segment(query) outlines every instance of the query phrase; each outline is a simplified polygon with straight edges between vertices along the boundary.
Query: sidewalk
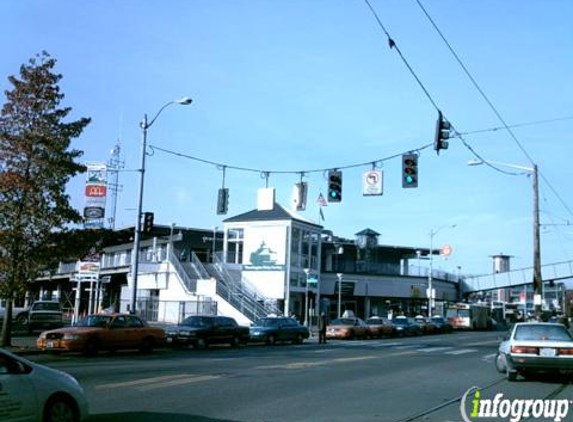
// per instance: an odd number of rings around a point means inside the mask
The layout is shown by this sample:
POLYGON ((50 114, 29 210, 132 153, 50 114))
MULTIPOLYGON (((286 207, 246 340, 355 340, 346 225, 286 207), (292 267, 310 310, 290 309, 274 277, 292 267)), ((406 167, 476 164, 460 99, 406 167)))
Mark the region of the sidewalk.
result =
POLYGON ((11 346, 3 348, 3 349, 18 355, 31 355, 41 353, 36 347, 36 341, 39 334, 38 335, 20 336, 13 336, 11 342, 11 346))

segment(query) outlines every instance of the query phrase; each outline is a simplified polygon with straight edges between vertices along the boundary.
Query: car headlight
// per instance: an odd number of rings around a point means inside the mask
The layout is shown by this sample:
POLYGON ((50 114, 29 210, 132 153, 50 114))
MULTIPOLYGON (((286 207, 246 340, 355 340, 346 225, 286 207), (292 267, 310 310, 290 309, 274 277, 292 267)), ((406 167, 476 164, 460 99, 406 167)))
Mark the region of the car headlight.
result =
POLYGON ((46 333, 44 332, 42 332, 39 337, 40 340, 45 340, 46 338, 46 333))
POLYGON ((80 338, 81 337, 76 334, 64 334, 62 338, 62 340, 79 340, 80 338))

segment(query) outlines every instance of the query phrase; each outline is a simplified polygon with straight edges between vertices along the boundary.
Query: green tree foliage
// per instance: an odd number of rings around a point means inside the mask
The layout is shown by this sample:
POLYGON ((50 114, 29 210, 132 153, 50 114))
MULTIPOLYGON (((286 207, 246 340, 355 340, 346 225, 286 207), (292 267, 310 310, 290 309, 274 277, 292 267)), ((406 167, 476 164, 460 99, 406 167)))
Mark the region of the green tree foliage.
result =
POLYGON ((59 106, 64 97, 58 85, 62 76, 53 72, 57 61, 44 52, 21 67, 19 76, 12 76, 8 78, 13 88, 5 92, 6 101, 0 112, 0 297, 7 299, 8 304, 1 334, 0 345, 10 345, 11 303, 15 293, 24 290, 27 282, 35 278, 48 261, 54 245, 54 233, 64 231, 68 224, 81 222, 81 215, 71 207, 65 188, 71 177, 85 171, 85 167, 76 161, 84 152, 70 148, 71 141, 80 135, 91 119, 83 118, 69 122, 64 122, 72 108, 59 106))

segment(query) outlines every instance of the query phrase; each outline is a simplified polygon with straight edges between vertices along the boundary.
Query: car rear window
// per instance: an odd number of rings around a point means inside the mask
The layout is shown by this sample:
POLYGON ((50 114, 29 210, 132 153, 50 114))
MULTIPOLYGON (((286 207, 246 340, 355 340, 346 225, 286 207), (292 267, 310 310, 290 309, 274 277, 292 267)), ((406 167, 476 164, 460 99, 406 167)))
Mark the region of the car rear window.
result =
POLYGON ((555 325, 525 325, 516 327, 514 338, 516 340, 531 340, 533 341, 538 340, 561 341, 572 341, 571 335, 569 333, 563 326, 555 325))

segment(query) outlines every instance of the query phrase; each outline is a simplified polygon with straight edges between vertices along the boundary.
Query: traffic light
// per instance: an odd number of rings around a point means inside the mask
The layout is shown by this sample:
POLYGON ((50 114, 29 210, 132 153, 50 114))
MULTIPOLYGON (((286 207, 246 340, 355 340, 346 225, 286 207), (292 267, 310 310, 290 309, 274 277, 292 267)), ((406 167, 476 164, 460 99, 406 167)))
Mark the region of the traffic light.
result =
POLYGON ((440 150, 444 149, 448 149, 449 144, 445 139, 449 139, 451 126, 449 122, 445 120, 440 110, 439 115, 436 124, 436 131, 434 141, 434 148, 439 156, 440 150))
POLYGON ((149 233, 152 231, 154 222, 154 213, 152 212, 146 212, 144 213, 143 222, 143 230, 141 230, 145 233, 149 233))
POLYGON ((330 170, 328 173, 328 199, 327 197, 328 202, 341 202, 342 196, 342 172, 337 170, 330 170))
POLYGON ((220 188, 218 191, 217 210, 217 214, 221 215, 222 214, 226 214, 228 210, 229 189, 227 188, 220 188))
POLYGON ((402 188, 414 188, 418 186, 418 155, 414 154, 404 154, 402 157, 402 188))

